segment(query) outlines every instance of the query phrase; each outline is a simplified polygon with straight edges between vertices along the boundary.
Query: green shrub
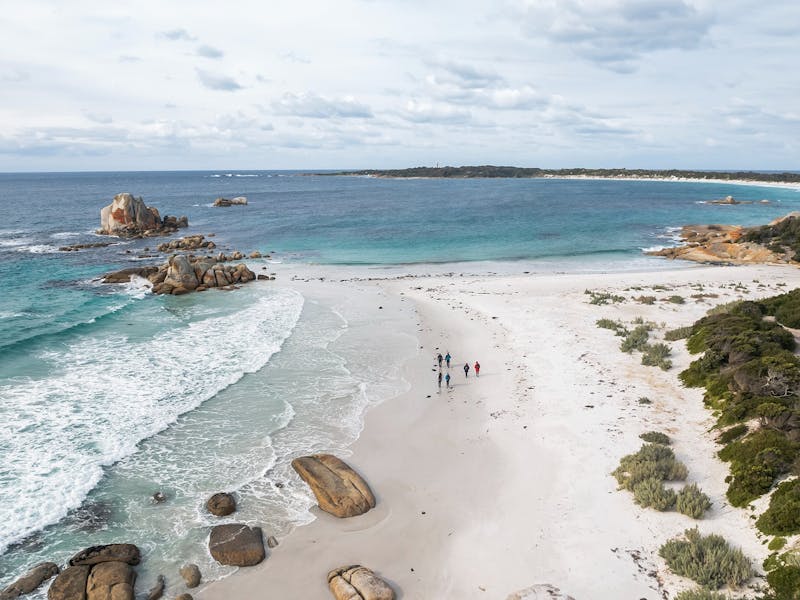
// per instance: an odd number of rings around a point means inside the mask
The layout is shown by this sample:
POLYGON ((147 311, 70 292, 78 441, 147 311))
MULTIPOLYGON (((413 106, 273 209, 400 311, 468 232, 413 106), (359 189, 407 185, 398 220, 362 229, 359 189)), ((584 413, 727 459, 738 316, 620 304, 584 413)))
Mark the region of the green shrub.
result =
POLYGON ((703 588, 698 588, 691 590, 686 590, 678 594, 675 598, 675 600, 731 600, 730 596, 703 588))
POLYGON ((595 305, 605 305, 611 303, 617 303, 624 302, 625 298, 621 296, 605 292, 597 292, 586 289, 584 293, 590 295, 590 304, 595 305))
POLYGON ((768 549, 772 551, 777 551, 782 549, 786 544, 787 540, 783 537, 775 537, 770 541, 768 545, 768 549))
POLYGON ((709 309, 706 313, 709 317, 710 316, 721 314, 728 313, 742 304, 744 300, 736 300, 726 303, 720 304, 709 309))
POLYGON ((692 331, 692 326, 684 326, 665 332, 664 337, 665 341, 677 341, 683 339, 687 339, 691 335, 692 331))
POLYGON ((778 568, 768 573, 766 578, 771 590, 772 595, 768 596, 769 600, 800 600, 800 567, 787 565, 778 568))
POLYGON ((702 585, 712 589, 718 589, 726 584, 736 588, 753 576, 753 570, 749 559, 737 548, 731 548, 723 537, 713 534, 703 537, 696 528, 684 531, 685 539, 675 539, 667 542, 659 549, 659 555, 664 558, 668 566, 675 574, 687 577, 702 585))
POLYGON ((638 302, 642 304, 648 305, 652 305, 656 302, 656 297, 654 296, 646 296, 642 295, 634 299, 638 302))
POLYGON ((711 506, 711 502, 707 495, 702 492, 696 484, 690 484, 685 486, 677 493, 675 506, 677 511, 690 517, 696 519, 700 519, 711 506))
POLYGON ((649 338, 649 328, 645 325, 637 325, 624 339, 620 347, 623 352, 631 353, 634 350, 643 350, 646 345, 649 338))
POLYGON ((652 431, 641 434, 639 437, 646 442, 664 445, 670 445, 671 441, 669 437, 665 434, 661 432, 652 431))
POLYGON ((742 422, 721 433, 717 438, 717 443, 724 444, 728 444, 731 442, 740 438, 748 432, 748 426, 742 422))
POLYGON ((800 533, 800 478, 780 484, 771 496, 768 509, 756 520, 756 526, 764 533, 770 535, 792 535, 800 533))
POLYGON ((800 328, 800 287, 787 293, 763 300, 760 303, 766 314, 774 316, 778 322, 787 327, 796 328, 800 328))
POLYGON ((673 451, 668 447, 657 444, 644 444, 637 453, 624 456, 620 461, 620 465, 612 474, 617 480, 621 487, 631 491, 637 483, 649 478, 655 478, 662 481, 684 481, 688 473, 684 464, 676 460, 673 451))
POLYGON ((685 300, 682 296, 678 295, 672 295, 667 298, 667 301, 671 303, 678 304, 684 304, 685 300))
POLYGON ((608 329, 614 331, 616 336, 623 336, 628 334, 627 328, 619 321, 612 320, 612 319, 603 318, 596 321, 596 326, 600 328, 608 329))
POLYGON ((671 353, 671 349, 666 344, 660 343, 655 344, 645 344, 642 350, 641 364, 647 366, 657 366, 664 370, 669 370, 672 366, 671 361, 667 358, 671 353))
POLYGON ((675 505, 676 499, 676 495, 674 491, 666 488, 661 480, 655 477, 651 477, 634 484, 633 489, 634 501, 639 505, 646 508, 650 507, 662 512, 669 510, 675 505))
POLYGON ((652 404, 652 402, 648 397, 644 396, 638 398, 638 403, 642 405, 647 405, 652 404))

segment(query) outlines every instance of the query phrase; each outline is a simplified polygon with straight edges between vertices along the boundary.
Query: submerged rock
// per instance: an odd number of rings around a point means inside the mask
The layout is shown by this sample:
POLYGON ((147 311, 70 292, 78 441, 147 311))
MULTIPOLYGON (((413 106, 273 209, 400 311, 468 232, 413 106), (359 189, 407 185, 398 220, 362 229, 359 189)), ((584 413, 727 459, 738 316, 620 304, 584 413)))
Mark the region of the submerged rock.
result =
POLYGON ((370 488, 363 478, 345 463, 333 455, 327 454, 318 454, 310 456, 297 458, 292 461, 292 467, 311 488, 321 509, 340 518, 356 516, 365 513, 376 505, 375 498, 370 488))
POLYGON ((11 600, 20 596, 31 592, 38 588, 42 583, 59 573, 59 567, 55 563, 49 562, 45 562, 36 565, 30 569, 21 577, 2 590, 0 593, 0 600, 11 600))
POLYGON ((337 600, 395 600, 395 594, 391 587, 368 568, 358 565, 339 567, 329 572, 327 577, 330 591, 337 600))
POLYGON ((236 505, 235 498, 230 493, 216 493, 210 497, 206 503, 207 510, 212 514, 220 517, 232 514, 236 509, 236 505))
POLYGON ((209 540, 209 550, 213 558, 220 564, 234 566, 253 566, 263 561, 266 556, 262 536, 262 530, 258 527, 250 527, 244 524, 228 524, 213 527, 209 540))

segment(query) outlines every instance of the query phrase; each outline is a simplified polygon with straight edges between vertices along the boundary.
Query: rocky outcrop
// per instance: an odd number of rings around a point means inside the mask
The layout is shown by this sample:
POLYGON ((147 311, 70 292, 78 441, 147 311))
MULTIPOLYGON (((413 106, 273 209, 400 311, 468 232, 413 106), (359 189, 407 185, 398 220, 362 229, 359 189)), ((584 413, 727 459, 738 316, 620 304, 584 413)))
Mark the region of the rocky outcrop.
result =
POLYGON ((67 252, 79 251, 83 249, 106 247, 112 244, 112 242, 97 242, 91 243, 76 244, 65 246, 59 247, 58 251, 67 252))
POLYGON ((768 248, 758 243, 745 241, 742 237, 747 233, 747 229, 740 226, 722 225, 690 225, 682 227, 681 236, 684 244, 681 246, 646 252, 650 255, 706 263, 733 264, 758 263, 770 263, 787 262, 783 256, 777 254, 768 248))
POLYGON ((157 246, 157 250, 161 252, 182 251, 186 250, 209 249, 216 249, 216 244, 212 241, 206 240, 204 235, 198 234, 199 235, 186 236, 180 239, 162 243, 157 246))
POLYGON ((207 500, 206 505, 207 510, 212 514, 219 517, 230 515, 236 510, 236 505, 235 498, 230 493, 216 493, 207 500))
POLYGON ((134 589, 136 573, 127 562, 109 561, 94 565, 91 569, 86 586, 86 600, 135 600, 134 589))
POLYGON ((35 590, 45 581, 59 573, 59 568, 55 563, 49 562, 45 562, 36 565, 30 569, 21 577, 2 590, 0 593, 0 600, 11 600, 35 590))
POLYGON ((395 594, 391 587, 368 568, 358 565, 339 567, 329 572, 327 577, 329 588, 336 600, 395 600, 395 594))
POLYGON ((69 560, 69 566, 88 565, 94 565, 106 562, 121 562, 131 565, 138 565, 141 559, 139 548, 132 544, 110 544, 90 547, 78 553, 69 560))
POLYGON ((375 498, 368 485, 363 478, 345 463, 333 455, 324 454, 296 458, 291 462, 292 466, 297 473, 311 488, 321 509, 340 518, 350 517, 363 514, 375 506, 375 498))
POLYGON ((163 575, 159 575, 156 582, 155 586, 150 589, 146 597, 146 600, 159 600, 162 598, 165 588, 165 579, 163 575))
POLYGON ((212 257, 201 257, 179 254, 171 257, 168 262, 160 266, 134 267, 106 274, 102 279, 102 283, 128 283, 134 275, 143 277, 153 284, 152 289, 153 293, 178 295, 196 291, 204 291, 210 288, 218 288, 233 289, 232 286, 247 283, 256 279, 256 275, 243 263, 234 265, 222 264, 212 257))
POLYGON ((248 203, 247 198, 242 196, 229 199, 221 197, 216 199, 213 204, 214 207, 227 207, 241 205, 247 205, 248 203))
POLYGON ((194 564, 187 564, 180 568, 179 572, 185 583, 188 588, 195 588, 200 584, 201 578, 201 573, 198 566, 194 564))
POLYGON ((228 524, 213 527, 209 539, 209 550, 213 558, 222 565, 239 566, 252 566, 258 564, 264 560, 265 554, 261 527, 250 527, 244 524, 228 524))
POLYGON ((179 228, 188 226, 188 219, 184 217, 165 216, 162 219, 156 207, 147 207, 141 197, 135 197, 129 193, 122 193, 115 196, 111 204, 101 209, 99 234, 112 235, 129 238, 158 236, 173 233, 179 228))
POLYGON ((86 565, 71 566, 62 571, 55 579, 48 590, 48 600, 86 600, 86 586, 91 566, 86 565))

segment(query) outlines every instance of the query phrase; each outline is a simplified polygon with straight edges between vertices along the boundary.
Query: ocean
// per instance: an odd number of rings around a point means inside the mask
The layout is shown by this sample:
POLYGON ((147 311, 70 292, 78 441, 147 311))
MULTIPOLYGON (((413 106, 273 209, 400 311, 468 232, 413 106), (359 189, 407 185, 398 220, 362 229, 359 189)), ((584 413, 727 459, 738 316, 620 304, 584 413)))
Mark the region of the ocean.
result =
POLYGON ((211 519, 202 508, 207 497, 217 491, 235 491, 241 507, 233 518, 263 526, 266 535, 281 535, 311 518, 312 495, 291 473, 290 459, 309 452, 334 451, 343 456, 361 431, 364 409, 407 390, 401 365, 418 351, 413 310, 354 282, 345 296, 325 284, 294 286, 291 279, 324 279, 334 273, 355 279, 412 272, 589 271, 677 266, 662 259, 643 256, 642 249, 673 244, 678 226, 688 223, 763 223, 800 207, 800 192, 787 188, 682 182, 503 179, 457 180, 313 176, 306 172, 195 172, 0 174, 0 541, 0 588, 34 563, 49 559, 60 563, 84 546, 115 541, 138 543, 147 556, 140 570, 141 589, 187 562, 197 563, 208 580, 231 572, 213 563, 204 548, 211 519), (96 281, 103 272, 153 260, 138 258, 162 240, 118 240, 95 235, 101 207, 123 190, 141 196, 163 214, 188 215, 190 227, 180 232, 210 234, 221 249, 257 250, 271 257, 248 262, 256 272, 276 273, 277 281, 252 283, 235 292, 211 292, 178 297, 155 297, 136 284, 110 286, 96 281), (247 196, 247 207, 213 208, 215 197, 247 196), (59 245, 112 241, 108 247, 60 253, 59 245), (727 206, 706 203, 729 195, 755 203, 727 206), (150 498, 157 490, 167 494, 167 502, 155 505, 150 498), (383 320, 374 311, 378 303, 386 307, 383 320))

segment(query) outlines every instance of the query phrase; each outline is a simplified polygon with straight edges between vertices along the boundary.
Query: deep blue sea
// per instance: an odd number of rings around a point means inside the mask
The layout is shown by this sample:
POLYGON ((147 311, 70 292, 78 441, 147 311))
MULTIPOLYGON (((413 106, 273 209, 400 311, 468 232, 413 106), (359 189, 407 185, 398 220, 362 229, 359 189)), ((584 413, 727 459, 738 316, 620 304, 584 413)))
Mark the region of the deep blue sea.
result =
POLYGON ((291 265, 349 265, 364 267, 473 262, 479 270, 483 261, 563 271, 665 265, 663 259, 642 257, 642 248, 673 244, 676 228, 686 223, 763 223, 800 207, 800 194, 794 189, 705 183, 534 179, 414 180, 318 176, 294 172, 219 172, 194 172, 0 174, 0 568, 0 587, 35 561, 62 560, 85 545, 107 541, 135 541, 148 551, 140 576, 145 583, 184 562, 197 562, 208 578, 225 575, 203 552, 209 521, 201 502, 214 491, 235 490, 243 508, 235 517, 258 523, 277 535, 309 517, 310 495, 289 474, 288 459, 304 452, 344 448, 358 436, 363 409, 404 389, 399 360, 416 352, 411 315, 398 310, 397 323, 377 337, 358 299, 328 296, 324 290, 304 295, 281 279, 281 268, 291 265), (138 258, 162 240, 118 240, 104 248, 60 253, 58 246, 108 240, 95 234, 101 209, 119 192, 132 192, 164 214, 188 215, 190 227, 181 233, 212 233, 219 247, 272 255, 251 265, 278 274, 276 282, 253 284, 233 293, 215 292, 178 297, 154 297, 138 285, 107 286, 96 281, 102 272, 154 260, 138 258), (366 375, 371 357, 385 356, 389 347, 396 358, 377 383, 366 375), (212 208, 215 197, 247 196, 247 207, 212 208), (757 202, 727 207, 705 203, 728 195, 757 202), (163 506, 150 503, 149 496, 160 489, 170 498, 163 506))

